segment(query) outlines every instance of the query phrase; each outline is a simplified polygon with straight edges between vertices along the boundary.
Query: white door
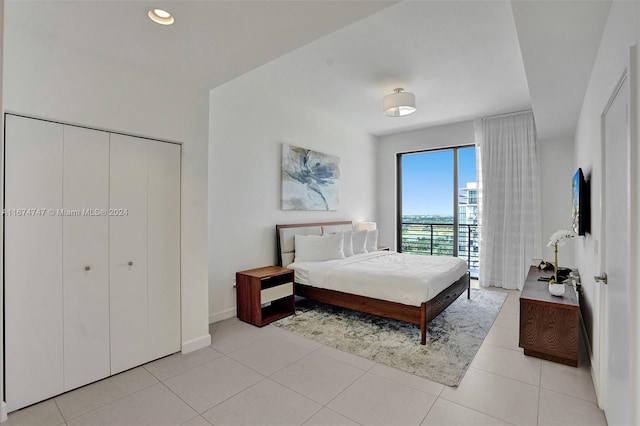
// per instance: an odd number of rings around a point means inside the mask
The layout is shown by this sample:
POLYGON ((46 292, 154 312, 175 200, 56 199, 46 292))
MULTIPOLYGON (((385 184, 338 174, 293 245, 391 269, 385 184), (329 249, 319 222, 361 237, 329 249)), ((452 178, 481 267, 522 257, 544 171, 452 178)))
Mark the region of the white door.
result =
POLYGON ((149 142, 141 138, 112 134, 110 141, 110 209, 117 211, 123 210, 126 214, 109 216, 110 254, 110 315, 111 337, 111 374, 115 374, 148 361, 148 308, 147 263, 147 146, 149 142))
POLYGON ((6 395, 7 408, 11 411, 63 392, 63 331, 62 216, 58 213, 62 206, 63 156, 63 127, 59 124, 7 115, 5 129, 5 209, 4 232, 5 244, 4 259, 5 353, 6 395))
POLYGON ((605 352, 603 369, 606 394, 605 412, 609 425, 626 425, 630 423, 631 407, 630 395, 631 391, 630 378, 630 331, 629 322, 630 316, 629 297, 630 261, 629 257, 630 243, 629 235, 630 223, 629 151, 630 147, 629 104, 629 82, 625 75, 603 115, 604 135, 603 147, 604 165, 603 200, 602 204, 603 214, 602 256, 603 272, 607 274, 608 284, 604 284, 604 322, 603 327, 605 352))
POLYGON ((148 142, 148 304, 149 326, 149 355, 151 360, 179 351, 181 346, 180 311, 180 146, 175 144, 154 142, 148 142))
POLYGON ((69 390, 108 376, 110 372, 109 339, 109 285, 108 218, 106 214, 109 204, 109 133, 64 125, 63 236, 64 313, 64 391, 69 390))

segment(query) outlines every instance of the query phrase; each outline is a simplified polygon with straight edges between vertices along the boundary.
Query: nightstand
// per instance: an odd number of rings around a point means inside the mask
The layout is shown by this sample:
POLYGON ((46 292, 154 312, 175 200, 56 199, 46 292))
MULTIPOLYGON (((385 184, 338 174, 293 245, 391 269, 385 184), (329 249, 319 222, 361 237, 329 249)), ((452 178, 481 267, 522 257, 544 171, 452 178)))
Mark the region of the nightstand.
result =
POLYGON ((274 321, 293 314, 295 310, 294 271, 290 269, 274 266, 268 266, 260 268, 238 272, 236 274, 237 317, 241 320, 252 324, 261 327, 274 321))
POLYGON ((377 251, 390 251, 390 247, 388 246, 378 246, 377 249, 377 251))

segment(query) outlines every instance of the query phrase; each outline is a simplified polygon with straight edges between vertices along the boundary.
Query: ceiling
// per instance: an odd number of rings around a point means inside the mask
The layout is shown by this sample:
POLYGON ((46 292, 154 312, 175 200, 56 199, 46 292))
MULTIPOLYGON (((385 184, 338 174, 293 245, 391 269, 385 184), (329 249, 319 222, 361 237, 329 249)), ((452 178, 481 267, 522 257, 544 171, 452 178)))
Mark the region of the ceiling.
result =
POLYGON ((586 90, 610 8, 611 1, 513 1, 512 5, 532 102, 539 138, 573 138, 586 90))
POLYGON ((75 50, 89 57, 98 56, 130 66, 146 69, 150 72, 160 74, 177 82, 208 90, 288 52, 397 2, 391 1, 221 0, 179 0, 175 1, 149 0, 5 0, 5 32, 14 35, 17 42, 23 37, 37 38, 51 47, 75 50), (159 25, 148 19, 147 14, 150 9, 161 7, 175 15, 175 23, 170 26, 159 25))
POLYGON ((186 0, 161 2, 109 0, 63 1, 5 0, 5 30, 16 37, 35 37, 52 46, 75 50, 89 57, 98 55, 121 64, 148 70, 180 84, 189 84, 203 90, 213 89, 249 71, 252 79, 263 80, 265 88, 282 96, 333 113, 369 133, 379 135, 471 119, 533 107, 540 137, 572 137, 609 8, 609 1, 388 1, 276 0, 244 1, 186 0), (418 111, 410 116, 393 118, 382 116, 382 98, 399 86, 415 94, 418 111), (175 14, 176 23, 168 28, 153 23, 145 16, 150 7, 163 7, 175 14))
POLYGON ((428 126, 467 120, 483 116, 531 108, 531 102, 511 8, 508 1, 477 1, 465 2, 405 1, 392 6, 265 65, 256 71, 271 88, 297 102, 312 100, 315 108, 338 112, 346 122, 351 122, 376 136, 428 126), (414 114, 402 117, 387 117, 382 114, 382 99, 398 87, 415 94, 417 110, 414 114))

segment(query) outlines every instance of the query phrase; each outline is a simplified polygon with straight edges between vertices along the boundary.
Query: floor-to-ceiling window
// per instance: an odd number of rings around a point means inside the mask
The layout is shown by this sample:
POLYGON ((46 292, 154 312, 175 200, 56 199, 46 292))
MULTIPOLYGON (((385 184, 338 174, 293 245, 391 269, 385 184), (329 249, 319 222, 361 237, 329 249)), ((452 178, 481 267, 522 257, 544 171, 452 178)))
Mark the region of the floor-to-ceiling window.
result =
POLYGON ((472 276, 477 276, 479 237, 477 225, 478 203, 477 199, 475 146, 468 146, 437 150, 398 154, 398 250, 405 253, 425 255, 456 256, 463 258, 468 262, 472 276))

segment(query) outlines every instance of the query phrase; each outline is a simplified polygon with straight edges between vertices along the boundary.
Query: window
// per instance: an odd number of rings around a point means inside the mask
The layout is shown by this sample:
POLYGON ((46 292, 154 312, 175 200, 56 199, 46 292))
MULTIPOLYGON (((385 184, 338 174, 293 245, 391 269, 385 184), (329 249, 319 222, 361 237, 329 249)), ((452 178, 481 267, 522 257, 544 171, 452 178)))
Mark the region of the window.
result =
POLYGON ((477 276, 479 239, 478 230, 478 210, 475 147, 471 146, 402 154, 398 154, 398 251, 421 255, 459 256, 468 262, 472 276, 477 276))

